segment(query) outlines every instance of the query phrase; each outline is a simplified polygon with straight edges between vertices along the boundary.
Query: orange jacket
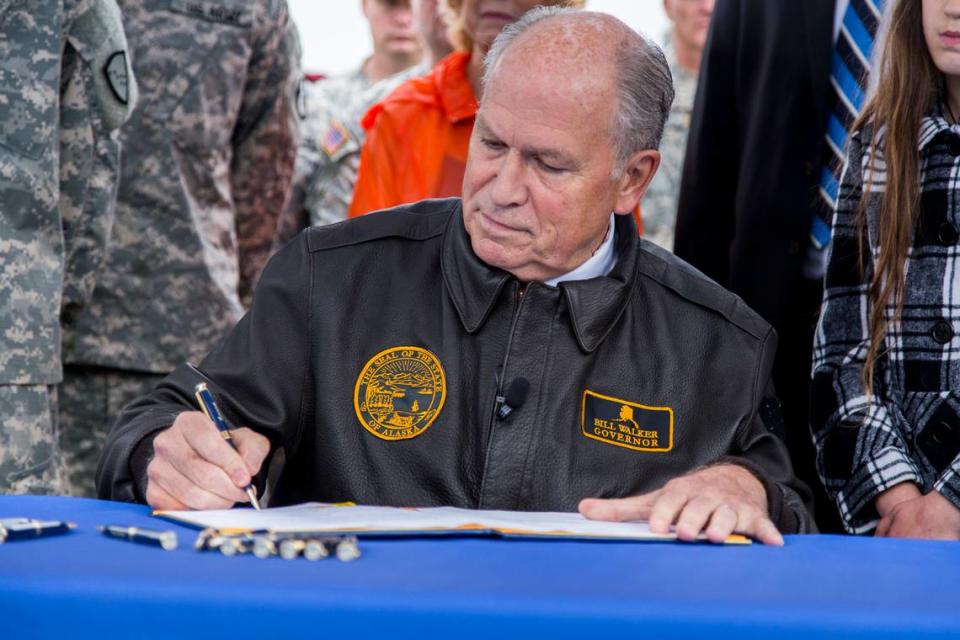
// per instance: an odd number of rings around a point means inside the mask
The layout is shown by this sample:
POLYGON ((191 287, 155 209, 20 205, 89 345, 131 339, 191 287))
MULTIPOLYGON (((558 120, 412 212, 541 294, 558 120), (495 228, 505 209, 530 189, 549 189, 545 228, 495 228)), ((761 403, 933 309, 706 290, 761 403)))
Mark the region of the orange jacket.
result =
POLYGON ((392 94, 369 110, 361 122, 368 135, 361 152, 360 168, 348 216, 355 217, 376 210, 433 197, 460 196, 470 138, 477 109, 477 101, 469 82, 467 72, 470 53, 455 52, 438 63, 428 75, 410 80, 399 86, 392 94))
MULTIPOLYGON (((469 142, 477 111, 477 100, 470 85, 467 72, 471 54, 464 52, 454 52, 439 62, 428 75, 406 81, 384 100, 370 108, 361 122, 367 134, 361 153, 360 165, 348 216, 355 217, 374 211, 424 199, 461 196, 469 142)), ((643 225, 638 204, 633 213, 639 233, 643 235, 643 225)))

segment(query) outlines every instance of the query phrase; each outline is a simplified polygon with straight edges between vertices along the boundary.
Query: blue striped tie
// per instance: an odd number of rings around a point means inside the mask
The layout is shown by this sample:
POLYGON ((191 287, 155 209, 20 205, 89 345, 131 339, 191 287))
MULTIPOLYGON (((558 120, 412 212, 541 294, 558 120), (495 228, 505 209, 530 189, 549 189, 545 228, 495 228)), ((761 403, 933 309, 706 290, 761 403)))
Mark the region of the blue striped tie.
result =
POLYGON ((813 220, 810 237, 812 244, 804 270, 808 277, 816 279, 823 278, 825 253, 831 237, 830 223, 837 201, 840 177, 845 157, 845 151, 849 130, 863 106, 874 44, 883 10, 885 0, 851 0, 844 14, 833 55, 829 97, 829 114, 827 123, 819 192, 821 205, 813 220))

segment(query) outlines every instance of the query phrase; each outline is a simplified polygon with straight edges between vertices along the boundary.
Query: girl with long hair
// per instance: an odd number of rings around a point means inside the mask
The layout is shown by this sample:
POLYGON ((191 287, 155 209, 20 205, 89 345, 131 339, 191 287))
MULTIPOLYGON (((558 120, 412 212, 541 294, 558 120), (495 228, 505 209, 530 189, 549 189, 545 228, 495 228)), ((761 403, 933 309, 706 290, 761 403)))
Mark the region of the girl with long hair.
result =
POLYGON ((960 34, 960 0, 900 0, 894 8, 884 44, 876 90, 853 127, 835 218, 821 315, 814 346, 811 422, 817 450, 818 470, 849 531, 884 536, 960 539, 960 328, 960 34))

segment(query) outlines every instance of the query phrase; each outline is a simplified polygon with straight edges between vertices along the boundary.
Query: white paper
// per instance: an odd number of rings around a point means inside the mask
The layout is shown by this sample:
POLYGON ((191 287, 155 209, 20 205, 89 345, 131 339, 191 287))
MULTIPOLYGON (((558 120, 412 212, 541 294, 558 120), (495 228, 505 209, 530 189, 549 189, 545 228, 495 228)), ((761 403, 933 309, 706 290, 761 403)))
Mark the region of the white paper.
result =
POLYGON ((449 532, 483 530, 511 535, 520 535, 643 540, 674 540, 676 535, 653 534, 646 522, 608 522, 588 520, 578 513, 475 510, 450 507, 406 508, 367 506, 341 506, 318 503, 306 503, 299 505, 258 511, 245 508, 214 511, 161 511, 155 515, 206 528, 254 531, 271 531, 279 533, 304 532, 412 533, 421 532, 449 532))

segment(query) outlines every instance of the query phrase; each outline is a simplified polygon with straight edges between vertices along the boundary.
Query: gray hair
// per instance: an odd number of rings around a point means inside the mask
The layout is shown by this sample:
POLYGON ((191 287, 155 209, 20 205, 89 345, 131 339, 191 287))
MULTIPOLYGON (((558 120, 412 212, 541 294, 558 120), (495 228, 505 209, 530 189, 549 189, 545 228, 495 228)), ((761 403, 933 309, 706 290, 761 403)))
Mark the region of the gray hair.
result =
MULTIPOLYGON (((663 52, 658 46, 630 29, 634 36, 623 39, 618 48, 616 62, 618 103, 612 127, 615 162, 614 177, 620 176, 629 158, 639 151, 659 148, 666 121, 675 95, 671 73, 663 52)), ((492 80, 496 68, 504 53, 519 36, 533 26, 552 17, 582 13, 576 9, 553 6, 539 6, 527 12, 517 21, 503 29, 487 53, 482 83, 484 89, 492 80)))

